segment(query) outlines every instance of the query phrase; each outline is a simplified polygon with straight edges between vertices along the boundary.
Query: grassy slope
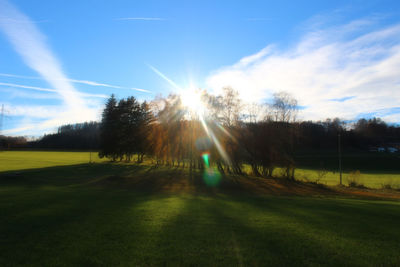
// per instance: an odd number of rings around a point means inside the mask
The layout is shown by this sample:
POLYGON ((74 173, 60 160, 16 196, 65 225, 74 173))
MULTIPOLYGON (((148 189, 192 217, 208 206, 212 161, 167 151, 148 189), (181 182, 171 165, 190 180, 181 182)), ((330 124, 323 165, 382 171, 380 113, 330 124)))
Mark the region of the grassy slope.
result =
MULTIPOLYGON (((228 179, 230 183, 221 182, 218 187, 209 187, 204 184, 201 173, 193 173, 191 177, 187 171, 173 170, 164 168, 152 169, 148 166, 100 163, 55 167, 23 171, 18 174, 0 173, 0 266, 15 265, 57 266, 70 265, 92 266, 183 265, 332 265, 374 266, 379 265, 395 266, 400 264, 400 232, 398 225, 400 218, 400 202, 394 201, 347 199, 340 196, 320 197, 256 195, 250 190, 242 192, 230 189, 242 181, 233 177, 228 179)), ((302 185, 285 185, 292 190, 302 185)))

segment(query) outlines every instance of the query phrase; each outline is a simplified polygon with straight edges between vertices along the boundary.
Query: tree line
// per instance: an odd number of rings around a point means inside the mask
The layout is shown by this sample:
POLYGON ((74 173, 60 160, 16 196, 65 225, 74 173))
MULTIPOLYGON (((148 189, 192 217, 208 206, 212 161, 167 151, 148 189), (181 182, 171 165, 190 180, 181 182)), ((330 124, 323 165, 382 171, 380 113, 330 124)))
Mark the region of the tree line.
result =
POLYGON ((348 129, 345 122, 335 119, 317 122, 306 121, 302 122, 296 120, 298 110, 297 101, 290 94, 283 92, 274 94, 272 103, 263 105, 256 104, 244 105, 234 89, 226 87, 221 95, 216 96, 203 91, 198 92, 206 112, 193 110, 184 103, 179 95, 172 94, 165 98, 159 97, 150 102, 140 103, 133 97, 117 101, 114 96, 109 99, 103 112, 100 132, 100 157, 107 157, 112 160, 129 161, 133 160, 133 155, 137 155, 137 161, 141 162, 146 154, 156 164, 180 167, 203 168, 207 165, 214 166, 224 173, 242 174, 245 170, 244 166, 250 166, 252 174, 259 176, 271 176, 276 167, 282 168, 286 177, 293 178, 296 166, 296 152, 303 149, 337 149, 337 133, 343 134, 343 146, 361 148, 372 144, 377 145, 387 141, 400 142, 400 127, 389 126, 379 119, 359 120, 352 129, 348 129), (207 163, 203 158, 207 154, 207 163))
POLYGON ((107 100, 106 106, 102 114, 102 118, 100 130, 100 147, 99 156, 109 158, 114 161, 118 159, 121 160, 131 161, 132 157, 137 155, 137 161, 141 162, 148 149, 148 136, 150 133, 150 126, 153 121, 153 115, 147 102, 139 103, 134 97, 130 97, 117 101, 113 94, 110 99, 107 100))
POLYGON ((180 167, 203 168, 213 166, 223 173, 243 173, 249 170, 256 176, 270 176, 276 167, 283 168, 285 177, 294 177, 298 152, 306 150, 336 150, 338 145, 338 133, 342 136, 342 148, 363 149, 400 143, 400 126, 390 125, 378 118, 361 119, 351 124, 336 118, 323 121, 297 121, 298 108, 297 101, 290 94, 283 92, 274 94, 272 102, 267 104, 244 104, 235 90, 227 86, 220 95, 212 95, 205 91, 199 91, 198 96, 202 103, 202 110, 194 110, 183 102, 181 96, 174 94, 164 97, 157 97, 149 102, 140 102, 133 97, 117 100, 113 94, 108 100, 102 114, 102 121, 67 125, 59 127, 56 133, 46 135, 34 141, 28 141, 23 137, 10 137, 0 136, 0 144, 2 148, 23 148, 77 150, 98 150, 100 157, 105 157, 115 161, 133 161, 142 162, 146 156, 156 164, 180 167), (207 163, 204 158, 206 154, 207 163))
POLYGON ((22 136, 14 137, 0 135, 0 149, 34 149, 57 150, 98 150, 100 147, 100 122, 84 122, 86 123, 69 124, 58 127, 57 132, 50 134, 46 134, 41 137, 34 140, 30 140, 26 137, 22 136))
POLYGON ((274 95, 274 103, 270 106, 269 113, 263 112, 263 107, 258 107, 258 113, 254 112, 246 119, 243 113, 244 107, 237 92, 230 88, 225 88, 222 95, 215 96, 203 91, 199 92, 199 97, 206 112, 191 109, 183 103, 180 95, 172 94, 165 98, 158 97, 149 103, 145 102, 140 103, 133 97, 117 101, 113 95, 108 101, 102 115, 102 119, 100 131, 100 147, 99 156, 122 161, 131 161, 133 155, 137 155, 137 161, 142 162, 144 155, 148 155, 154 163, 180 167, 205 168, 204 155, 207 154, 207 164, 216 166, 222 173, 243 173, 243 164, 250 164, 253 174, 270 176, 277 165, 285 168, 288 177, 293 177, 295 164, 293 159, 295 138, 297 133, 293 123, 297 110, 297 101, 287 94, 283 93, 274 95))

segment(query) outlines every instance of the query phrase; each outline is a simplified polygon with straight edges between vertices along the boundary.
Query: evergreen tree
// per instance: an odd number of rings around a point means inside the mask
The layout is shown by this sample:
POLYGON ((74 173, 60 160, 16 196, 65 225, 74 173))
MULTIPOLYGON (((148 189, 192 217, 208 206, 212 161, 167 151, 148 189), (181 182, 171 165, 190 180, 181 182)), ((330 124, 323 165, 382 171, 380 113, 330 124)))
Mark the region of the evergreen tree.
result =
POLYGON ((113 93, 108 100, 106 104, 105 108, 102 114, 102 119, 100 131, 100 147, 99 156, 100 158, 105 157, 111 158, 115 161, 118 155, 117 151, 118 145, 117 146, 118 140, 118 123, 119 125, 118 115, 117 102, 113 93))

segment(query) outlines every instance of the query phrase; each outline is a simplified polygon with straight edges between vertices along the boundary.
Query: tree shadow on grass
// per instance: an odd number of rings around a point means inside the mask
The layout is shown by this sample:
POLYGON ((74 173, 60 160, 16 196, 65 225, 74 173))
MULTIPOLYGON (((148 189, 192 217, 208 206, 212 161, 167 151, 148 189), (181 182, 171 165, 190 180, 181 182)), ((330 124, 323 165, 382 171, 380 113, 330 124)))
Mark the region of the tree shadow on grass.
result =
POLYGON ((150 167, 145 165, 133 164, 99 163, 94 163, 90 164, 86 163, 87 164, 80 164, 64 166, 59 166, 13 171, 0 172, 0 184, 16 184, 30 186, 71 186, 93 182, 108 176, 125 176, 146 171, 150 167))
POLYGON ((311 199, 297 197, 291 198, 247 199, 233 201, 229 198, 225 203, 230 203, 214 213, 221 213, 228 217, 236 217, 238 223, 245 227, 251 225, 250 221, 254 220, 252 229, 260 229, 260 233, 255 232, 254 237, 265 238, 269 239, 269 235, 274 235, 279 243, 287 243, 280 247, 293 260, 301 258, 304 262, 300 265, 317 264, 342 266, 343 265, 358 265, 362 266, 387 264, 395 266, 400 263, 398 252, 400 248, 398 242, 400 235, 396 225, 399 218, 400 206, 394 203, 371 202, 359 200, 311 199), (262 221, 257 221, 257 217, 261 214, 268 214, 265 218, 265 226, 262 221), (277 223, 271 223, 272 218, 278 218, 277 223), (267 236, 263 235, 262 231, 267 231, 267 236))
MULTIPOLYGON (((370 266, 383 264, 394 265, 398 264, 400 260, 397 254, 398 246, 396 242, 397 234, 389 239, 390 231, 382 231, 380 236, 370 232, 373 222, 369 223, 367 227, 361 227, 357 225, 371 219, 374 215, 363 214, 351 223, 341 223, 340 219, 351 220, 353 213, 364 209, 356 204, 348 203, 350 207, 342 213, 341 201, 333 200, 332 204, 310 200, 303 201, 300 199, 301 204, 292 205, 296 198, 289 199, 280 197, 270 198, 238 198, 214 196, 194 196, 185 199, 185 204, 178 214, 161 227, 156 237, 149 244, 150 249, 146 251, 145 262, 134 262, 140 265, 218 265, 222 266, 253 265, 291 266, 316 265, 341 266, 370 266), (334 207, 333 211, 324 210, 334 207)), ((389 218, 394 210, 399 208, 386 203, 381 205, 388 208, 385 214, 380 214, 389 218)), ((396 230, 396 224, 387 224, 383 218, 374 221, 392 229, 396 230)))
MULTIPOLYGON (((130 262, 126 258, 132 259, 129 254, 130 248, 138 248, 138 256, 142 247, 153 234, 150 225, 153 221, 157 224, 160 219, 156 215, 163 212, 164 196, 153 196, 136 194, 114 190, 109 192, 93 190, 73 190, 55 195, 49 195, 39 189, 33 189, 37 192, 30 197, 9 202, 17 209, 6 209, 0 218, 1 239, 0 260, 0 266, 25 264, 41 266, 68 265, 82 266, 99 265, 111 266, 126 259, 124 266, 130 262), (36 197, 42 195, 41 199, 36 197)), ((7 205, 3 201, 0 206, 7 205)))
POLYGON ((3 213, 0 222, 1 236, 0 263, 30 264, 39 266, 62 265, 212 265, 377 265, 384 263, 391 265, 399 264, 398 252, 400 238, 396 223, 400 220, 399 205, 389 202, 291 197, 255 197, 243 192, 241 177, 225 177, 218 187, 208 187, 203 180, 201 171, 193 172, 191 177, 186 169, 103 163, 46 168, 41 171, 24 172, 26 181, 7 181, 0 192, 0 206, 3 213), (190 192, 190 194, 162 194, 162 192, 176 192, 190 192), (25 183, 30 184, 30 188, 25 188, 25 183))
POLYGON ((345 191, 323 185, 277 178, 263 178, 239 175, 223 175, 219 174, 215 183, 210 185, 207 170, 190 170, 186 168, 182 168, 137 164, 115 163, 97 163, 93 164, 82 164, 66 166, 59 166, 19 171, 0 172, 0 192, 5 196, 15 196, 15 192, 25 190, 22 194, 29 194, 29 190, 38 187, 49 190, 77 190, 78 188, 90 190, 94 188, 101 190, 128 190, 134 192, 153 194, 163 193, 172 194, 213 195, 219 194, 242 195, 284 195, 291 196, 295 195, 310 196, 330 196, 345 195, 349 197, 382 198, 397 198, 397 194, 380 194, 372 192, 345 191))

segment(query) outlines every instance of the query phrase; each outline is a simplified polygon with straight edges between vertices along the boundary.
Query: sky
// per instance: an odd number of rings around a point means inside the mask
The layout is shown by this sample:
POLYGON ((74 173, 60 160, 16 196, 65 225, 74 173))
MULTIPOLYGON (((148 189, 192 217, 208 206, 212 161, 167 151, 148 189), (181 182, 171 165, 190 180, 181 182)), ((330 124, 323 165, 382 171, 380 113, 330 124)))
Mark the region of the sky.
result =
POLYGON ((355 120, 362 117, 380 117, 389 123, 400 123, 400 1, 369 0, 339 1, 122 1, 85 0, 81 1, 43 0, 39 1, 21 0, 0 0, 0 105, 5 105, 1 134, 36 136, 55 131, 61 124, 100 120, 105 101, 113 93, 119 98, 133 96, 142 101, 194 88, 201 88, 218 95, 224 86, 232 86, 246 103, 267 103, 275 92, 285 91, 293 95, 301 107, 299 118, 303 120, 323 120, 336 117, 346 120, 355 120))

